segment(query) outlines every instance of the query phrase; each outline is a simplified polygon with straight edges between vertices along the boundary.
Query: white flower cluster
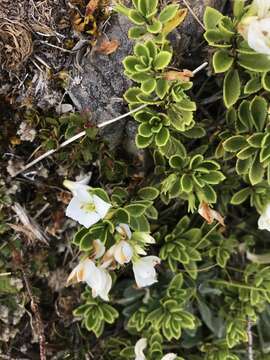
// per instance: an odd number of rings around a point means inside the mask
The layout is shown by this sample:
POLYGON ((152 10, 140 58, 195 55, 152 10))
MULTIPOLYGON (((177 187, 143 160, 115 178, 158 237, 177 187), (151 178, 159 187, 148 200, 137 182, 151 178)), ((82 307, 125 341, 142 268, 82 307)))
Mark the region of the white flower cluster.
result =
MULTIPOLYGON (((146 256, 140 257, 140 255, 146 255, 146 251, 135 242, 132 242, 132 232, 127 224, 118 224, 115 229, 120 239, 106 251, 104 244, 99 239, 93 240, 94 254, 92 259, 87 258, 81 261, 73 270, 69 276, 67 281, 67 285, 84 281, 91 287, 93 297, 100 296, 103 300, 108 301, 108 295, 112 285, 112 279, 109 273, 109 268, 113 268, 116 264, 123 265, 132 262, 135 279, 138 287, 144 287, 149 286, 157 281, 157 276, 155 266, 160 263, 160 259, 155 256, 146 256), (99 264, 95 264, 97 259, 100 259, 99 264)), ((70 202, 66 210, 66 215, 72 219, 77 221, 85 227, 89 228, 100 220, 105 218, 111 207, 111 205, 93 193, 92 188, 81 182, 74 182, 66 180, 63 184, 73 193, 73 197, 70 202)), ((141 239, 143 239, 144 244, 151 244, 155 243, 155 239, 147 233, 139 233, 141 239)))
POLYGON ((239 26, 239 31, 248 43, 251 48, 257 52, 263 54, 270 55, 270 0, 254 0, 246 16, 244 17, 239 26))

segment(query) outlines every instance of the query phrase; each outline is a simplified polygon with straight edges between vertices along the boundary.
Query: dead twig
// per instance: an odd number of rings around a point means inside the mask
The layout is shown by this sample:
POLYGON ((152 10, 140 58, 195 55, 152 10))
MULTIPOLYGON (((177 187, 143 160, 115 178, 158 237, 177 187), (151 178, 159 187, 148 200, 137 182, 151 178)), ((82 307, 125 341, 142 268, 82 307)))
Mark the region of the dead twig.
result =
POLYGON ((36 239, 37 239, 41 242, 47 244, 45 245, 49 245, 49 244, 46 237, 42 232, 39 226, 34 219, 31 219, 24 208, 18 203, 13 203, 15 204, 11 207, 18 217, 22 225, 9 224, 10 227, 16 231, 25 234, 30 240, 32 242, 36 239))
POLYGON ((188 9, 194 18, 203 29, 204 31, 206 30, 203 23, 201 21, 196 14, 192 9, 188 1, 189 0, 182 0, 182 1, 188 9))
POLYGON ((36 321, 37 329, 39 340, 40 356, 40 360, 46 360, 46 342, 45 338, 43 322, 42 321, 38 306, 34 298, 30 284, 27 276, 26 273, 22 267, 21 266, 21 270, 26 287, 31 303, 31 308, 34 314, 36 321))

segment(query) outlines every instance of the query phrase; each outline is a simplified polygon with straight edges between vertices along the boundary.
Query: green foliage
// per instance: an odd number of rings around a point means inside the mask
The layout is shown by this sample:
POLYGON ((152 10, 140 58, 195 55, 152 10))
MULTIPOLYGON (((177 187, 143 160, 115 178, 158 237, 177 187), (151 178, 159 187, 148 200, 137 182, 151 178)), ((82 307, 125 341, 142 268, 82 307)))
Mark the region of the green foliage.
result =
POLYGON ((92 331, 98 338, 103 332, 105 323, 113 324, 119 315, 118 311, 110 305, 97 300, 92 298, 91 293, 87 289, 82 295, 83 299, 86 303, 76 308, 73 313, 75 317, 78 317, 82 319, 82 323, 88 331, 92 331))

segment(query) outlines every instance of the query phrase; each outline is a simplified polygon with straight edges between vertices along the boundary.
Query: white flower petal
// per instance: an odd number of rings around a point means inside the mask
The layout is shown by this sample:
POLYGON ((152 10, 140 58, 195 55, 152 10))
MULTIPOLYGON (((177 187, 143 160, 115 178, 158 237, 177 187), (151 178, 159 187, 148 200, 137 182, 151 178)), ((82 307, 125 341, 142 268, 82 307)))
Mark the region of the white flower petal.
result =
POLYGON ((93 262, 89 259, 84 259, 86 260, 81 261, 72 271, 69 276, 67 280, 67 286, 76 283, 83 281, 85 281, 88 276, 90 276, 90 275, 93 270, 95 266, 93 262))
POLYGON ((95 297, 100 296, 103 300, 107 301, 109 300, 108 295, 112 285, 112 281, 111 277, 108 272, 104 269, 100 267, 97 267, 94 263, 94 267, 90 273, 87 272, 87 276, 85 280, 89 286, 92 290, 92 296, 95 297))
POLYGON ((78 191, 87 191, 92 188, 80 182, 74 182, 69 180, 65 180, 63 183, 64 186, 68 189, 75 195, 76 195, 78 191))
POLYGON ((132 235, 130 228, 127 224, 121 223, 115 228, 117 232, 118 232, 125 238, 130 239, 132 235))
POLYGON ((256 20, 255 20, 250 23, 248 27, 247 40, 250 47, 251 48, 257 52, 263 54, 270 55, 270 18, 266 18, 268 19, 256 20))
POLYGON ((106 249, 105 248, 104 244, 98 239, 97 239, 93 241, 93 245, 95 253, 95 259, 97 259, 103 256, 105 252, 106 249))
POLYGON ((121 265, 122 265, 129 262, 131 259, 133 255, 133 250, 130 244, 126 241, 122 240, 117 244, 115 245, 114 252, 114 257, 117 262, 121 265))
POLYGON ((269 203, 264 210, 260 216, 258 220, 258 228, 261 230, 266 230, 270 231, 270 203, 269 203))
POLYGON ((74 196, 71 200, 66 210, 66 215, 74 220, 78 221, 79 223, 87 228, 88 228, 97 222, 101 219, 100 215, 95 212, 86 211, 84 207, 86 204, 81 202, 81 201, 78 196, 74 196))
POLYGON ((141 258, 135 262, 133 264, 133 270, 136 282, 138 287, 144 287, 149 286, 156 282, 157 282, 157 275, 155 269, 155 265, 159 264, 160 263, 160 259, 158 257, 154 256, 147 256, 141 258))
POLYGON ((268 0, 254 0, 253 4, 254 5, 257 11, 257 15, 261 18, 266 17, 268 15, 270 8, 270 1, 268 0))
POLYGON ((161 360, 175 360, 177 357, 177 355, 173 353, 168 353, 170 354, 165 354, 167 355, 163 356, 161 360))
POLYGON ((104 218, 106 215, 111 206, 112 205, 108 203, 103 200, 99 197, 95 195, 93 195, 93 201, 96 208, 96 212, 100 215, 100 218, 104 218))
POLYGON ((142 338, 136 342, 134 350, 135 354, 135 360, 146 360, 146 358, 143 352, 146 349, 147 345, 147 340, 146 338, 142 338))

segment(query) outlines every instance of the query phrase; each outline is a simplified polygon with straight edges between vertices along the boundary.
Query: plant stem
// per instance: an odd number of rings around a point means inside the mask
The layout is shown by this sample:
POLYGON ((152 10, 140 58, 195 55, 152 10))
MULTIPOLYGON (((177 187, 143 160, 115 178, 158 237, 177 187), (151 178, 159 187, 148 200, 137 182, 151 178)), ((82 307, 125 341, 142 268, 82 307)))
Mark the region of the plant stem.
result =
POLYGON ((217 222, 208 232, 207 234, 203 236, 201 240, 198 242, 194 248, 197 249, 210 234, 217 228, 220 224, 217 222))

